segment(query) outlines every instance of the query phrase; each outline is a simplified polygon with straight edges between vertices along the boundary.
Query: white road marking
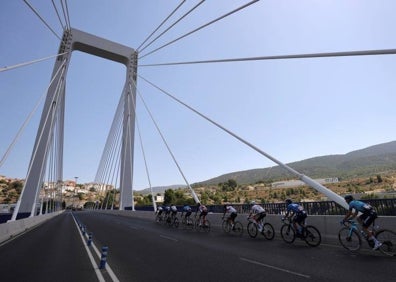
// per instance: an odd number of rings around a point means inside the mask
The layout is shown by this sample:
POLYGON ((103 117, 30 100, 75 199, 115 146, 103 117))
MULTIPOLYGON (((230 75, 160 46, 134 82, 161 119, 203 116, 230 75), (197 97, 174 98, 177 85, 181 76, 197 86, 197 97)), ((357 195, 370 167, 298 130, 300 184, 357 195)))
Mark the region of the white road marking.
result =
POLYGON ((160 237, 165 239, 173 241, 178 242, 178 240, 174 238, 163 235, 160 235, 160 237))
POLYGON ((105 280, 102 274, 98 268, 96 264, 95 260, 92 255, 92 254, 87 245, 81 231, 80 230, 75 218, 74 217, 73 213, 72 216, 78 230, 79 235, 80 233, 81 239, 88 255, 92 265, 94 269, 98 279, 101 282, 105 282, 105 280))
POLYGON ((262 266, 273 269, 284 272, 298 276, 299 276, 310 279, 310 275, 307 275, 299 273, 285 269, 270 265, 266 264, 256 261, 240 257, 241 260, 244 261, 254 264, 262 266))
MULTIPOLYGON (((86 241, 84 238, 75 218, 74 219, 74 215, 72 215, 78 230, 81 237, 86 250, 97 275, 100 282, 105 282, 105 280, 93 257, 91 253, 91 251, 87 245, 86 241)), ((107 262, 106 263, 105 267, 109 275, 113 282, 120 282, 118 278, 116 276, 107 262)), ((101 254, 98 249, 95 245, 94 242, 90 242, 93 249, 97 255, 99 259, 101 258, 101 254)), ((88 238, 88 234, 86 234, 86 239, 88 238)))

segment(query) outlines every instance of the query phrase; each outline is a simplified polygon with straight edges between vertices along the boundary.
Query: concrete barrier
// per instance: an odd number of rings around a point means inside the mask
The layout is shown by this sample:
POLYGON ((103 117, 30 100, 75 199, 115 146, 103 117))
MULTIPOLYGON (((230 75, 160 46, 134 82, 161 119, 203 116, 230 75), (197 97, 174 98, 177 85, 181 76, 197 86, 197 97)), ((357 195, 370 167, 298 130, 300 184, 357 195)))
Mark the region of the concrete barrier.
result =
POLYGON ((51 213, 38 216, 25 218, 14 221, 8 221, 10 222, 0 224, 0 243, 2 243, 16 236, 33 228, 49 219, 54 217, 58 215, 64 211, 59 211, 57 212, 51 213))

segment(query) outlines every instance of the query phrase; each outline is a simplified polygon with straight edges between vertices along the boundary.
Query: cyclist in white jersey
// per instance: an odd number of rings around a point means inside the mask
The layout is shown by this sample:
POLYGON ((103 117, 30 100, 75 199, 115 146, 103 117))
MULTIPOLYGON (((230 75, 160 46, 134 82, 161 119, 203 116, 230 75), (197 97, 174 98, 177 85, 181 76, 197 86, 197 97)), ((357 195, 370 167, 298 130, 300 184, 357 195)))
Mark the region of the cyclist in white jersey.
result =
POLYGON ((234 229, 235 221, 236 216, 237 218, 237 211, 233 206, 229 205, 225 204, 227 205, 224 205, 224 209, 223 218, 225 217, 226 213, 229 213, 229 216, 227 217, 227 221, 231 223, 232 229, 234 229))
POLYGON ((254 220, 258 227, 259 232, 263 231, 262 230, 262 228, 261 219, 262 219, 266 216, 266 212, 264 208, 256 203, 257 202, 253 201, 250 204, 252 205, 250 213, 248 217, 248 219, 252 218, 254 220))

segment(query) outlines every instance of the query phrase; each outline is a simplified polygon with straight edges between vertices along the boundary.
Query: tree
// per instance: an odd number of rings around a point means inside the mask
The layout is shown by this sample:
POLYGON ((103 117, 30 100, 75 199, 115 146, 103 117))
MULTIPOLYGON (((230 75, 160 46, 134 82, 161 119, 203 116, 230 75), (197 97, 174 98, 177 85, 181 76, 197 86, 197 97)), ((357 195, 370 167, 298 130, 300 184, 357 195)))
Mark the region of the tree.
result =
POLYGON ((175 202, 176 197, 175 196, 174 190, 172 189, 167 189, 166 191, 165 189, 164 198, 164 205, 168 205, 175 202))

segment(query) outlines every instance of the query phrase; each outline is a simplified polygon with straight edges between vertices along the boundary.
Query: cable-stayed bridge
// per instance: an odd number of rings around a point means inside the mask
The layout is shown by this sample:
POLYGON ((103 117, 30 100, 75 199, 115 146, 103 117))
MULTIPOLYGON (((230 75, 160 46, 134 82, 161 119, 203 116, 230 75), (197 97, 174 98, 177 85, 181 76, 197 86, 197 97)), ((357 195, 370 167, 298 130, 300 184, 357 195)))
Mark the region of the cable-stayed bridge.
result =
MULTIPOLYGON (((12 159, 13 149, 42 100, 45 100, 32 147, 24 187, 11 221, 15 221, 18 217, 39 216, 44 212, 39 208, 47 199, 42 192, 45 188, 43 183, 55 183, 55 194, 51 196, 57 202, 55 211, 61 210, 61 192, 64 179, 64 151, 66 108, 66 102, 68 95, 68 71, 73 67, 72 58, 77 51, 85 53, 124 65, 123 84, 114 116, 94 180, 101 185, 113 184, 120 192, 119 206, 121 210, 133 210, 133 191, 135 172, 135 143, 140 145, 144 174, 150 187, 152 171, 146 157, 147 149, 141 133, 142 129, 139 109, 144 109, 162 145, 169 155, 169 159, 187 186, 196 202, 200 201, 191 186, 189 178, 172 145, 139 89, 140 84, 145 84, 182 107, 185 110, 206 122, 243 146, 251 149, 255 154, 283 167, 292 177, 300 179, 332 200, 345 207, 346 205, 342 198, 307 176, 295 170, 265 151, 259 146, 207 114, 151 80, 150 76, 140 75, 142 69, 156 68, 169 73, 170 67, 183 66, 209 66, 214 69, 225 64, 238 69, 237 63, 255 64, 259 62, 299 60, 321 60, 326 59, 336 61, 340 58, 382 57, 386 55, 392 58, 396 51, 394 48, 358 48, 339 50, 332 52, 288 52, 275 55, 249 55, 241 51, 238 55, 220 56, 211 58, 199 56, 182 60, 166 60, 156 54, 172 49, 176 45, 229 20, 240 17, 257 7, 264 8, 262 1, 236 1, 231 5, 223 2, 219 13, 210 12, 209 19, 174 36, 174 29, 205 6, 205 1, 198 1, 193 4, 183 1, 174 1, 175 6, 167 7, 168 12, 148 36, 134 47, 128 46, 79 28, 73 24, 73 15, 69 10, 70 3, 63 1, 52 3, 54 14, 62 27, 60 34, 41 14, 34 4, 24 0, 25 9, 30 11, 48 32, 54 36, 59 44, 58 53, 37 59, 33 57, 23 63, 14 62, 0 69, 3 75, 43 62, 51 60, 53 67, 52 75, 40 73, 51 78, 48 86, 38 105, 31 111, 20 129, 5 150, 1 160, 2 166, 12 159), (172 34, 171 40, 160 42, 166 34, 172 34)), ((239 93, 238 103, 245 99, 255 99, 247 97, 236 81, 228 81, 239 93)), ((233 24, 229 37, 243 36, 233 24)), ((193 136, 181 133, 179 138, 188 144, 193 136)), ((313 275, 301 273, 298 279, 308 279, 313 275)), ((244 262, 254 261, 253 265, 266 264, 255 260, 245 258, 244 262)), ((300 123, 294 123, 291 116, 289 127, 299 127, 300 123)), ((238 109, 237 105, 227 114, 234 115, 238 109)), ((264 78, 256 77, 257 73, 251 73, 251 77, 258 80, 264 78)), ((206 135, 197 129, 196 137, 206 135)), ((211 43, 202 39, 199 44, 206 45, 211 43)), ((315 112, 314 107, 309 106, 305 109, 315 112)), ((185 81, 177 79, 178 84, 183 85, 185 81)), ((217 91, 221 91, 221 87, 211 86, 217 91)), ((305 108, 304 102, 296 108, 305 108)), ((180 240, 170 236, 170 241, 180 240)), ((259 109, 265 112, 265 104, 259 109)), ((194 49, 195 54, 199 54, 199 49, 194 49)), ((221 54, 228 54, 225 49, 221 54)), ((204 85, 206 80, 199 80, 204 85)), ((172 116, 173 112, 169 112, 168 117, 172 116)), ((199 268, 204 267, 202 261, 199 268)), ((290 103, 296 103, 291 98, 290 103)), ((257 25, 257 21, 250 24, 257 25)), ((269 268, 276 268, 268 264, 269 268)), ((287 99, 284 104, 289 104, 287 99)), ((245 75, 240 73, 241 78, 245 75)), ((271 123, 267 120, 265 124, 271 123)))
MULTIPOLYGON (((234 7, 221 7, 227 11, 196 27, 164 43, 155 44, 185 19, 202 9, 204 0, 190 7, 183 1, 177 5, 140 45, 135 49, 72 27, 70 14, 66 3, 62 2, 53 6, 63 30, 61 36, 29 1, 23 1, 42 24, 60 41, 57 55, 4 67, 1 72, 12 71, 16 68, 22 68, 42 61, 56 58, 50 82, 45 95, 45 100, 27 171, 25 185, 13 216, 14 221, 19 214, 27 215, 35 213, 37 205, 44 198, 40 193, 44 182, 53 183, 59 202, 63 178, 66 94, 67 76, 73 51, 79 51, 122 64, 126 67, 125 81, 94 181, 103 187, 109 183, 120 190, 119 205, 120 209, 133 209, 134 164, 135 146, 135 128, 139 128, 137 139, 141 148, 148 186, 151 187, 152 172, 146 157, 145 146, 139 127, 139 118, 135 119, 138 102, 147 113, 159 137, 182 179, 190 190, 195 202, 200 202, 192 187, 182 165, 174 152, 174 148, 169 142, 154 114, 137 88, 137 82, 145 83, 197 116, 226 134, 272 162, 283 167, 293 177, 299 179, 341 205, 345 206, 343 199, 325 187, 303 174, 286 165, 255 144, 184 101, 140 74, 137 69, 186 65, 214 65, 234 63, 286 60, 296 60, 348 57, 360 57, 386 55, 393 55, 396 49, 383 49, 309 53, 242 57, 151 63, 142 63, 149 57, 198 34, 204 30, 254 8, 260 1, 249 1, 234 7)), ((25 121, 22 127, 6 150, 1 161, 3 165, 26 125, 37 108, 37 105, 25 121)))

